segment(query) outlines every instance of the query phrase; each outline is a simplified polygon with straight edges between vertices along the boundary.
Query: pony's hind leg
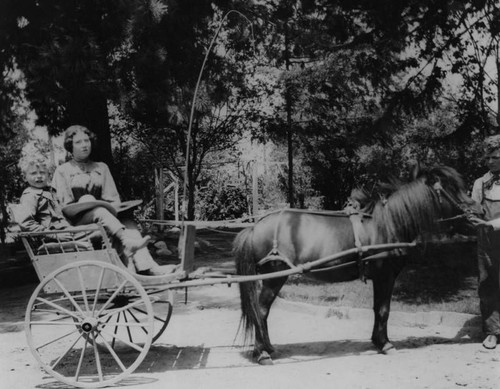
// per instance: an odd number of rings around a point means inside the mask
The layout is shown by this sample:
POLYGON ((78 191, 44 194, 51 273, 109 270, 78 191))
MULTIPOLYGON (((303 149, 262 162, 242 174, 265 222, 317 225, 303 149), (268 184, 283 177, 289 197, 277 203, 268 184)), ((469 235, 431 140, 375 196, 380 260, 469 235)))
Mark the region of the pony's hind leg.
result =
MULTIPOLYGON (((255 341, 253 354, 259 364, 264 365, 272 364, 272 360, 270 354, 275 351, 271 344, 269 336, 267 320, 270 312, 271 305, 275 300, 279 292, 286 281, 288 277, 282 277, 278 278, 263 280, 261 290, 259 296, 259 307, 262 319, 261 327, 261 331, 257 331, 255 335, 255 341)), ((289 267, 279 264, 269 264, 272 266, 264 266, 260 273, 267 273, 286 269, 289 267)))
POLYGON ((379 349, 381 353, 386 353, 390 350, 395 350, 394 345, 389 341, 387 330, 387 326, 390 310, 390 305, 395 281, 397 276, 400 272, 404 265, 404 260, 400 257, 393 260, 388 259, 384 260, 383 264, 376 268, 372 277, 374 296, 374 304, 373 308, 375 318, 371 341, 379 349))

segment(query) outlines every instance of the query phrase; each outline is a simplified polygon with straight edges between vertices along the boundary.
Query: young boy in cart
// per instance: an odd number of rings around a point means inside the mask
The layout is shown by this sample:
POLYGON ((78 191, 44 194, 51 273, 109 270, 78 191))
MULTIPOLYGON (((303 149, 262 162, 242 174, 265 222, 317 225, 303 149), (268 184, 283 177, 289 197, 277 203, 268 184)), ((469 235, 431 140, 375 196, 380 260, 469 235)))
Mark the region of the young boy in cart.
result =
MULTIPOLYGON (((31 232, 39 232, 51 230, 61 231, 71 227, 70 223, 66 219, 63 215, 60 207, 53 190, 49 184, 49 174, 51 164, 46 158, 40 155, 31 155, 21 158, 19 165, 28 186, 23 192, 21 196, 19 205, 13 210, 15 220, 19 225, 22 231, 31 232)), ((59 233, 52 235, 48 235, 46 239, 53 240, 67 241, 72 240, 71 233, 59 233)))

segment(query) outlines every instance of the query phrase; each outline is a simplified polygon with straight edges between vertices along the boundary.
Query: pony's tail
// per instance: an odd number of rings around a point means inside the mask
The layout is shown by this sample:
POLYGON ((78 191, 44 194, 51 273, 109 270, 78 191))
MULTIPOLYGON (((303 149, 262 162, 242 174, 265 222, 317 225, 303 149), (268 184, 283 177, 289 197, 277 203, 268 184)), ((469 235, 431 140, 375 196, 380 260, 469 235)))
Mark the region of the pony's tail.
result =
MULTIPOLYGON (((269 338, 265 329, 264 319, 259 308, 258 282, 254 281, 239 283, 241 307, 242 315, 241 313, 240 330, 244 329, 245 343, 247 344, 256 337, 260 339, 266 349, 272 349, 269 338)), ((241 231, 234 240, 233 247, 233 251, 235 258, 236 270, 238 275, 256 275, 256 258, 253 250, 252 241, 254 231, 252 226, 241 231)))

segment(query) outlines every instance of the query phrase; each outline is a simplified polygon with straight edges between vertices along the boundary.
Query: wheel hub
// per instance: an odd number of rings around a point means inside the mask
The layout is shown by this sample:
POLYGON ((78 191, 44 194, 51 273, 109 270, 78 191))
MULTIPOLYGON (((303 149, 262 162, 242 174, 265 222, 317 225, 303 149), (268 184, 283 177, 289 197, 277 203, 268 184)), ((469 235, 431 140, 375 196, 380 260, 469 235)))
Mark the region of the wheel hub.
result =
POLYGON ((89 333, 93 330, 97 329, 98 323, 98 321, 94 318, 86 318, 82 321, 81 325, 81 329, 86 333, 89 333))

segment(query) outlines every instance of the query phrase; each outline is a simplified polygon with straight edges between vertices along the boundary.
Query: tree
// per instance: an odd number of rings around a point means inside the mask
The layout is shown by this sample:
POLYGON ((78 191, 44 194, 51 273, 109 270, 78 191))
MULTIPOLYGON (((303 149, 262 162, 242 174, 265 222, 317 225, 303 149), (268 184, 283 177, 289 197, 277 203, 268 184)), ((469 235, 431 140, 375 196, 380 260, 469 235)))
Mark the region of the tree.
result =
MULTIPOLYGON (((392 160, 405 160, 406 149, 397 142, 414 137, 409 125, 431 133, 433 129, 424 118, 442 109, 447 76, 457 73, 464 81, 462 89, 455 89, 458 122, 454 130, 441 137, 427 137, 425 147, 438 151, 450 144, 456 151, 456 164, 469 155, 464 145, 499 128, 494 119, 498 88, 494 73, 489 74, 487 65, 498 58, 499 5, 493 0, 460 3, 449 0, 356 1, 296 0, 258 2, 230 1, 196 1, 124 0, 117 3, 62 1, 7 0, 0 5, 0 66, 14 69, 17 65, 26 77, 26 94, 39 116, 39 124, 48 124, 51 131, 58 132, 71 122, 77 120, 99 132, 106 148, 106 160, 110 162, 108 109, 111 101, 127 123, 124 128, 150 152, 151 160, 160 166, 167 166, 180 177, 184 177, 185 158, 189 159, 186 185, 193 205, 195 184, 207 155, 231 146, 242 129, 252 127, 255 137, 285 142, 289 147, 289 172, 293 173, 292 163, 302 160, 312 172, 317 188, 327 192, 329 206, 338 206, 360 178, 372 178, 363 152, 392 157, 384 171, 402 174, 392 160), (212 38, 223 20, 224 26, 208 59, 196 101, 191 137, 187 137, 191 104, 199 73, 212 38), (235 14, 223 19, 229 9, 236 9, 252 21, 253 34, 247 22, 235 14), (253 83, 265 72, 271 74, 272 82, 253 83), (273 99, 267 106, 261 101, 271 95, 273 99), (188 140, 192 146, 186 156, 188 140)), ((293 183, 290 179, 286 185, 292 191, 293 183)), ((189 219, 194 215, 190 204, 189 219)), ((423 147, 414 154, 422 155, 423 147)))
POLYGON ((24 181, 21 177, 17 168, 17 163, 20 157, 22 147, 28 138, 23 121, 27 119, 26 114, 26 102, 23 98, 22 89, 18 75, 11 72, 3 72, 1 79, 1 90, 4 92, 0 94, 0 241, 4 244, 6 235, 5 235, 8 224, 9 217, 7 209, 7 203, 12 202, 19 196, 24 181))
MULTIPOLYGON (((447 78, 452 73, 469 74, 464 85, 472 92, 473 100, 465 94, 457 113, 462 122, 439 143, 457 147, 456 159, 447 162, 458 165, 466 149, 459 141, 467 138, 469 146, 477 126, 468 126, 470 119, 487 110, 499 87, 485 84, 480 70, 487 62, 474 56, 464 56, 474 44, 476 52, 484 56, 494 52, 499 5, 494 1, 463 3, 435 1, 380 1, 376 2, 354 1, 349 2, 314 0, 304 2, 290 1, 271 3, 262 13, 273 14, 278 22, 270 28, 276 28, 269 55, 274 57, 278 67, 288 59, 282 54, 289 52, 292 68, 281 67, 284 95, 290 97, 292 108, 292 129, 296 142, 304 146, 304 158, 309 158, 318 179, 317 183, 322 190, 329 190, 330 206, 338 206, 358 179, 369 173, 360 158, 365 150, 381 150, 378 154, 386 164, 382 170, 397 175, 404 173, 394 160, 404 160, 403 150, 395 141, 406 137, 406 126, 411 118, 423 120, 425 116, 441 109, 447 78), (474 39, 482 34, 490 37, 484 46, 478 45, 474 39)), ((278 116, 266 127, 278 137, 286 135, 288 103, 285 98, 278 116)), ((488 116, 482 114, 481 128, 495 131, 488 116)), ((427 131, 435 131, 428 126, 427 131)))
POLYGON ((45 1, 41 2, 30 0, 12 1, 2 1, 0 12, 0 30, 2 53, 0 67, 12 67, 15 63, 25 76, 27 98, 38 117, 37 124, 47 126, 51 134, 57 134, 71 124, 81 124, 87 126, 97 133, 100 140, 96 146, 95 157, 112 165, 111 150, 107 104, 109 99, 116 99, 116 78, 112 60, 129 37, 129 28, 137 14, 145 12, 164 12, 165 7, 159 2, 152 0, 147 5, 140 1, 128 0, 117 2, 83 1, 45 1))
POLYGON ((209 7, 203 2, 185 2, 172 9, 163 22, 157 25, 142 23, 141 28, 130 48, 134 53, 133 60, 137 61, 133 73, 124 73, 121 78, 124 98, 121 105, 133 126, 133 137, 144 145, 156 167, 167 168, 183 182, 187 177, 187 218, 191 220, 194 216, 194 201, 196 181, 204 167, 203 163, 207 155, 229 149, 238 141, 238 137, 249 124, 249 119, 258 109, 258 87, 249 82, 253 70, 251 41, 244 35, 249 27, 244 17, 236 22, 220 9, 209 7), (196 82, 206 59, 206 66, 203 70, 201 82, 196 82), (188 158, 188 172, 184 170, 188 158), (215 39, 213 47, 208 44, 215 39), (187 63, 184 58, 191 58, 187 63), (193 102, 195 90, 197 95, 193 102))

